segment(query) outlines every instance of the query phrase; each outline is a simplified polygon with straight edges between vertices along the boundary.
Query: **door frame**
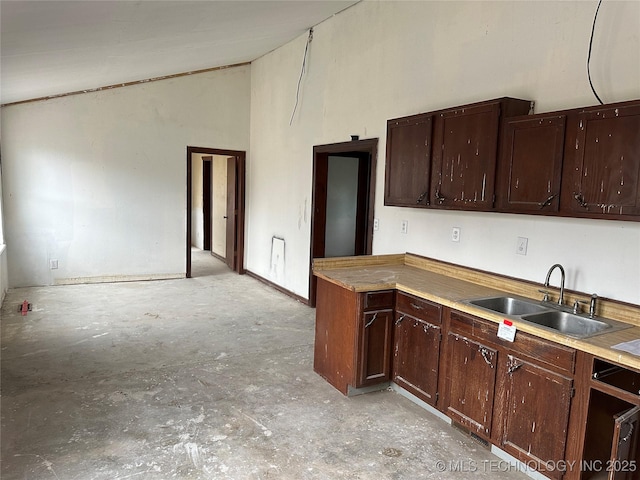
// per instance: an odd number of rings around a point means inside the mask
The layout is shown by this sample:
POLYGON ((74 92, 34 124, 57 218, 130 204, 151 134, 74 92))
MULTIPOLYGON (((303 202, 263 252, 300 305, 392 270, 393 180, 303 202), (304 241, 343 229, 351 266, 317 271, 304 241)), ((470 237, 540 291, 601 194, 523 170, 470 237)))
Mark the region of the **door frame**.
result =
POLYGON ((186 163, 186 213, 186 278, 192 278, 191 253, 191 245, 192 237, 191 232, 192 222, 191 217, 193 184, 192 173, 192 154, 218 155, 236 158, 237 191, 236 195, 237 201, 237 218, 235 232, 235 244, 237 251, 237 261, 234 270, 240 274, 245 274, 244 261, 245 206, 245 190, 246 152, 233 150, 187 146, 186 163))
MULTIPOLYGON (((365 205, 358 204, 358 216, 361 220, 361 206, 366 208, 366 228, 364 232, 365 255, 372 255, 374 214, 375 202, 376 166, 377 161, 378 139, 356 140, 332 144, 318 145, 313 147, 313 168, 312 191, 311 223, 309 281, 309 289, 308 302, 309 306, 315 307, 316 303, 317 279, 313 274, 313 259, 324 243, 324 236, 326 224, 326 189, 328 156, 345 156, 362 158, 363 154, 368 155, 370 162, 367 200, 365 205)), ((359 178, 359 186, 366 185, 367 181, 360 171, 359 178)))

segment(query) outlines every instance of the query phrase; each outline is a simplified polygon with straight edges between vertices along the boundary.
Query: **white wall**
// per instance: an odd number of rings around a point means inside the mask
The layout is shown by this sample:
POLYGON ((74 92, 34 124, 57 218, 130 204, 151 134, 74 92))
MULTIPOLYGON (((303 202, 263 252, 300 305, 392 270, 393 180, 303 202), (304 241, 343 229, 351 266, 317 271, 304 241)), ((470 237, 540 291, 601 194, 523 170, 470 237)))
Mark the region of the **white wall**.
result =
MULTIPOLYGON (((306 298, 308 290, 308 278, 313 145, 347 141, 352 134, 365 138, 379 137, 375 214, 381 223, 373 244, 374 254, 412 252, 542 283, 550 265, 560 261, 568 271, 567 287, 640 304, 640 223, 552 218, 519 215, 407 209, 383 206, 386 119, 503 96, 535 99, 537 113, 596 104, 586 77, 586 55, 596 2, 481 2, 438 2, 364 1, 315 27, 295 118, 289 126, 307 34, 252 63, 251 87, 251 155, 248 168, 248 214, 247 268, 269 279, 269 254, 272 235, 284 237, 288 245, 284 277, 276 282, 306 298), (515 255, 517 236, 529 237, 528 256, 515 255), (461 227, 461 243, 450 241, 452 226, 461 227), (408 234, 400 234, 400 221, 409 220, 408 234)), ((599 15, 592 55, 592 78, 605 103, 640 98, 640 1, 603 2, 599 15)))
POLYGON ((247 150, 249 145, 250 66, 245 66, 143 84, 135 86, 6 107, 2 108, 2 153, 4 184, 4 209, 9 270, 9 282, 12 287, 50 284, 76 278, 104 277, 109 279, 185 275, 186 210, 186 147, 191 146, 247 150), (59 260, 59 270, 49 270, 49 259, 59 260))
POLYGON ((213 155, 212 164, 212 228, 212 252, 222 257, 226 257, 226 238, 227 192, 227 156, 213 155))
POLYGON ((7 291, 8 289, 8 269, 7 262, 6 245, 0 243, 0 307, 1 307, 7 291))
POLYGON ((203 222, 204 218, 203 205, 203 155, 194 153, 191 157, 192 167, 192 183, 191 216, 191 245, 200 249, 204 249, 204 226, 203 222))
POLYGON ((4 225, 3 218, 2 195, 2 170, 0 165, 0 306, 1 308, 8 286, 8 271, 6 247, 4 239, 4 225))

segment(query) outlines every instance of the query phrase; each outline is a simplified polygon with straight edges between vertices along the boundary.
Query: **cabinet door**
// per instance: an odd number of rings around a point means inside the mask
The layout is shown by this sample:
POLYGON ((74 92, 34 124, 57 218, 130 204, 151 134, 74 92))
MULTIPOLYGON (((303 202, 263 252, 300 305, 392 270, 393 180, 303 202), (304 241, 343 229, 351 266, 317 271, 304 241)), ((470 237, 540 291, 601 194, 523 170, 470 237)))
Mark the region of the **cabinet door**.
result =
POLYGON ((358 364, 358 388, 390 380, 391 356, 391 340, 393 320, 393 310, 378 310, 364 313, 361 318, 361 325, 358 364))
POLYGON ((424 401, 435 406, 437 400, 438 374, 438 369, 441 335, 440 327, 402 313, 396 313, 394 334, 393 381, 400 386, 424 401))
POLYGON ((611 460, 609 464, 611 471, 609 477, 612 480, 630 480, 640 478, 640 466, 638 462, 640 458, 640 405, 621 414, 615 418, 614 425, 614 430, 611 460))
POLYGON ((500 104, 496 102, 458 108, 442 112, 435 118, 431 203, 435 206, 452 208, 490 210, 493 206, 494 187, 500 112, 500 104))
POLYGON ((577 119, 577 132, 574 145, 567 145, 568 158, 565 170, 569 181, 562 193, 565 198, 562 206, 572 212, 592 217, 619 217, 640 215, 640 104, 631 105, 593 109, 580 113, 577 119))
MULTIPOLYGON (((501 441, 503 449, 528 465, 536 466, 543 472, 548 461, 550 465, 565 459, 565 450, 573 381, 565 377, 525 361, 513 355, 508 355, 506 362, 506 387, 503 405, 498 405, 502 410, 504 425, 501 441)), ((562 472, 548 470, 545 474, 558 479, 562 472)))
POLYGON ((491 427, 496 375, 498 352, 493 349, 465 337, 449 332, 447 342, 448 359, 447 400, 446 412, 451 418, 479 435, 488 439, 491 433, 491 427))
POLYGON ((432 115, 423 114, 399 119, 389 120, 387 124, 387 138, 384 205, 401 206, 425 206, 429 204, 429 195, 431 155, 432 115))
POLYGON ((497 207, 502 211, 509 212, 536 213, 557 212, 559 207, 565 126, 565 115, 554 115, 553 116, 519 117, 506 121, 503 138, 503 144, 499 168, 499 182, 496 194, 497 207))

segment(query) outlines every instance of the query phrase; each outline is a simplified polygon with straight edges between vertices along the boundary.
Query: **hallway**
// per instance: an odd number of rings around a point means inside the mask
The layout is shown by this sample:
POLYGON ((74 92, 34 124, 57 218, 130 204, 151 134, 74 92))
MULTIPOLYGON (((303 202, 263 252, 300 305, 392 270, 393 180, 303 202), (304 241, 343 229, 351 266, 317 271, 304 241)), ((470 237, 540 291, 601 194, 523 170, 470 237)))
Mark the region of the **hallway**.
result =
MULTIPOLYGON (((2 308, 2 479, 243 479, 371 479, 482 478, 483 462, 498 459, 476 443, 395 392, 386 391, 346 399, 312 371, 314 311, 247 276, 237 276, 222 263, 206 253, 193 255, 204 276, 178 280, 11 289, 2 308), (476 464, 478 471, 441 472, 436 460, 476 464), (25 318, 17 312, 17 306, 26 298, 34 308, 25 318)), ((526 478, 514 471, 485 474, 486 478, 526 478)))

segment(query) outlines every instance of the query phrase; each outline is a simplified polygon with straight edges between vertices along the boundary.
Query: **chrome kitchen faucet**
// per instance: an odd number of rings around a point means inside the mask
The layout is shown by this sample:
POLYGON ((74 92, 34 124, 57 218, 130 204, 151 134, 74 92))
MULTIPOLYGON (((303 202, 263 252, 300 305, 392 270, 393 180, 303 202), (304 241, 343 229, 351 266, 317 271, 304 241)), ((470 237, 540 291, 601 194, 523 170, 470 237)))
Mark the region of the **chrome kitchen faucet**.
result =
MULTIPOLYGON (((549 287, 550 276, 555 268, 559 268, 561 275, 560 292, 558 300, 558 305, 563 305, 564 299, 564 292, 565 272, 563 267, 559 264, 553 264, 550 268, 546 276, 546 279, 544 285, 545 289, 549 287)), ((545 295, 544 301, 548 301, 548 292, 544 291, 545 295)))

